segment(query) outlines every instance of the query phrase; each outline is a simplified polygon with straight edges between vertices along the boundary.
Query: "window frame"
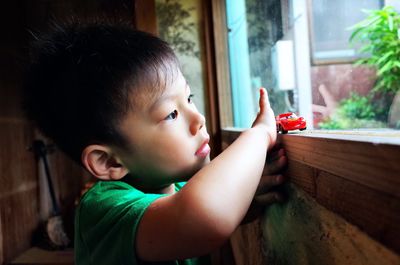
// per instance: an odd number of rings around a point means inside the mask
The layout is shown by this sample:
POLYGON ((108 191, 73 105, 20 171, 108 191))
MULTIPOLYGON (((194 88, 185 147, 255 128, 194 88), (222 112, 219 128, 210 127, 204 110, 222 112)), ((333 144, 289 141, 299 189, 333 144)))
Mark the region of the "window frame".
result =
MULTIPOLYGON (((395 228, 397 222, 400 218, 400 211, 392 211, 400 207, 400 181, 396 175, 400 175, 400 166, 396 165, 393 159, 400 156, 400 132, 396 132, 391 135, 381 135, 377 132, 364 133, 359 131, 346 132, 314 130, 309 130, 300 134, 292 133, 284 135, 279 134, 278 140, 285 148, 289 163, 286 175, 290 177, 292 182, 313 197, 320 204, 335 213, 343 217, 349 222, 360 227, 373 238, 384 245, 400 253, 400 241, 393 240, 393 238, 400 238, 400 230, 395 228), (384 229, 397 233, 395 237, 381 236, 384 229), (392 156, 391 168, 385 168, 385 161, 392 156), (376 217, 371 221, 366 219, 366 214, 372 212, 376 217), (372 204, 376 206, 380 204, 390 206, 370 208, 372 204), (378 148, 379 152, 372 152, 373 148, 378 148), (380 216, 384 216, 386 221, 382 222, 380 216), (327 196, 324 192, 330 192, 331 197, 327 196), (305 151, 303 146, 307 146, 309 150, 305 151), (362 164, 359 159, 366 159, 362 164), (326 181, 321 183, 317 181, 322 180, 326 181), (336 150, 333 154, 331 150, 336 150)), ((231 109, 229 68, 228 64, 227 49, 226 23, 224 19, 225 0, 211 1, 212 31, 213 35, 215 58, 215 79, 220 123, 219 126, 222 151, 241 134, 242 129, 232 128, 233 122, 231 109)))

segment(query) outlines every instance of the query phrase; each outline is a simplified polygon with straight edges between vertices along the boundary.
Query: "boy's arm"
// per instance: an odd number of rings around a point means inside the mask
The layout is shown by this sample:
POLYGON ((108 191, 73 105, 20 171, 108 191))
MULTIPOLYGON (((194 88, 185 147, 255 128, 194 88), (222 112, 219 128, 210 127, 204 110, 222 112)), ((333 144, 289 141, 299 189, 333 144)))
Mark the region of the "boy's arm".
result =
POLYGON ((136 242, 136 251, 139 258, 146 261, 156 261, 187 258, 206 254, 217 248, 226 241, 241 222, 251 203, 260 180, 264 165, 267 151, 276 142, 276 131, 274 114, 270 106, 265 89, 260 89, 260 111, 254 123, 252 128, 242 133, 238 139, 216 158, 192 177, 184 187, 176 194, 158 199, 152 203, 146 211, 138 227, 136 242))

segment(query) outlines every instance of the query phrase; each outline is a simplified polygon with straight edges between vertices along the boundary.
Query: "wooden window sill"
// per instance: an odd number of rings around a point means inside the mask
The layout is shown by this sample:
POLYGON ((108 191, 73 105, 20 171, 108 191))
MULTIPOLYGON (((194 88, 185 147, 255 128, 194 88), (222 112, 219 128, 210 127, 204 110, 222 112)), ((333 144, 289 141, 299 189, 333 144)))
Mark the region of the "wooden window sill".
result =
MULTIPOLYGON (((278 141, 284 146, 288 159, 288 167, 285 173, 292 183, 304 190, 316 200, 321 205, 343 217, 349 222, 359 227, 373 238, 396 252, 400 254, 400 230, 397 226, 400 222, 400 132, 388 130, 370 131, 317 131, 293 132, 285 135, 279 134, 278 141)), ((242 130, 227 128, 222 131, 223 149, 237 138, 242 130)))

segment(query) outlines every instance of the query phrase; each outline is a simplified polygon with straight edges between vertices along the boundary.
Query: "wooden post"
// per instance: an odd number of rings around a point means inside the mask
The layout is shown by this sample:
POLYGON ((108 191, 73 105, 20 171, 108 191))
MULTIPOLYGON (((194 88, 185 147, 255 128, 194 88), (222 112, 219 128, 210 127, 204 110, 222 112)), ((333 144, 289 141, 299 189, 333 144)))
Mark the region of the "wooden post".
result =
POLYGON ((134 24, 136 28, 136 29, 144 31, 151 33, 155 35, 158 35, 158 33, 156 15, 155 0, 135 0, 134 3, 134 24))

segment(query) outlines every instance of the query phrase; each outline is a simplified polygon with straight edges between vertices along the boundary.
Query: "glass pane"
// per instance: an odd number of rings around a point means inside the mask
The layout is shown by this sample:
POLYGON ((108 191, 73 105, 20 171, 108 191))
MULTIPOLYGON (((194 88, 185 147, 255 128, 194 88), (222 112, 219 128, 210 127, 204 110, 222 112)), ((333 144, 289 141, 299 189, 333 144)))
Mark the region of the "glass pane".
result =
POLYGON ((378 9, 382 6, 379 0, 360 0, 356 1, 342 0, 337 0, 333 1, 327 0, 313 0, 311 8, 311 14, 313 41, 312 45, 313 49, 313 57, 314 61, 351 59, 358 55, 355 48, 350 46, 348 41, 352 32, 349 28, 366 17, 366 13, 360 12, 361 9, 366 9, 370 10, 374 9, 378 9))
MULTIPOLYGON (((289 40, 287 45, 280 45, 282 49, 277 49, 277 43, 283 36, 283 20, 281 12, 283 7, 279 1, 271 0, 257 1, 259 0, 244 0, 234 1, 227 0, 227 19, 229 46, 229 54, 233 103, 234 122, 234 126, 246 128, 250 126, 258 110, 258 90, 260 86, 266 87, 269 93, 271 103, 276 112, 282 112, 290 110, 296 110, 294 102, 294 94, 292 90, 294 87, 294 71, 292 47, 289 40), (292 62, 292 68, 288 67, 285 71, 279 71, 280 64, 276 57, 280 57, 288 63, 292 62), (279 80, 278 74, 282 75, 279 80), (278 55, 277 53, 282 50, 278 55)), ((290 40, 290 36, 286 37, 290 40)))
POLYGON ((200 20, 202 16, 201 11, 201 0, 156 0, 156 11, 159 36, 171 45, 178 57, 182 67, 183 74, 191 88, 192 93, 195 95, 193 99, 196 106, 201 113, 205 114, 204 91, 203 72, 201 58, 202 53, 200 41, 200 20))
MULTIPOLYGON (((400 50, 400 16, 396 7, 382 7, 382 0, 342 0, 338 1, 318 0, 226 0, 229 53, 234 123, 235 127, 249 127, 257 112, 258 90, 260 86, 266 87, 270 95, 271 103, 276 115, 291 112, 307 120, 307 128, 338 129, 387 129, 400 128, 400 50), (343 58, 348 47, 353 47, 361 57, 345 62, 336 59, 343 58), (312 64, 312 58, 316 55, 329 60, 321 64, 312 64)), ((386 1, 398 4, 398 1, 386 1)), ((295 130, 290 133, 299 132, 295 130)))

